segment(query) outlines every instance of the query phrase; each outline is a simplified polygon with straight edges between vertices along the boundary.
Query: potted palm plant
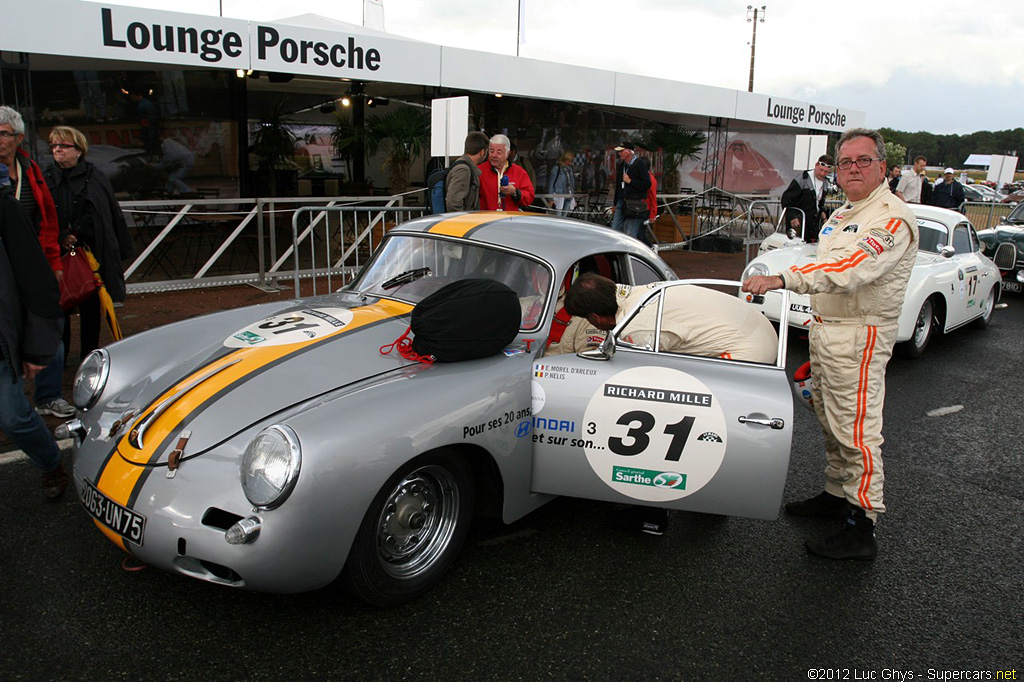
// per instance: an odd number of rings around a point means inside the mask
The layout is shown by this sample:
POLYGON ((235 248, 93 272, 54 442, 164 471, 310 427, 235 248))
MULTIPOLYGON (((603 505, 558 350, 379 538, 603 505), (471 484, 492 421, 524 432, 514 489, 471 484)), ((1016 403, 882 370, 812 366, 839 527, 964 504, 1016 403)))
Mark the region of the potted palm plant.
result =
POLYGON ((331 138, 340 157, 361 143, 368 159, 380 152, 384 154, 383 167, 388 174, 388 191, 394 195, 409 189, 409 172, 413 161, 423 153, 429 143, 430 119, 426 110, 412 107, 400 107, 383 114, 374 114, 366 117, 364 125, 360 128, 354 125, 348 117, 339 115, 336 122, 336 129, 331 138))
POLYGON ((674 194, 679 192, 681 184, 679 169, 680 164, 687 159, 699 159, 706 137, 702 132, 689 130, 682 126, 666 126, 653 129, 646 134, 641 141, 642 147, 652 150, 662 149, 664 171, 661 182, 661 188, 665 193, 674 194))
POLYGON ((258 183, 257 187, 269 190, 269 196, 277 196, 279 186, 286 191, 291 190, 296 173, 290 162, 295 152, 296 136, 290 129, 292 122, 285 112, 286 99, 278 99, 265 116, 261 119, 252 135, 252 152, 257 158, 258 183))

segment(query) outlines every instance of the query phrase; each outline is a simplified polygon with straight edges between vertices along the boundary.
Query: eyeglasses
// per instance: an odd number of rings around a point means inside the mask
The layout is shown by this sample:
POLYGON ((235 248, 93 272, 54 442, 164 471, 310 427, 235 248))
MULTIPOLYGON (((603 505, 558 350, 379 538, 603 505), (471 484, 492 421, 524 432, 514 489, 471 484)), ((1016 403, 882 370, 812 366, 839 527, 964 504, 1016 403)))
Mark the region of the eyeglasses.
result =
POLYGON ((849 170, 855 162, 859 168, 866 168, 870 166, 872 162, 881 161, 884 159, 869 157, 860 157, 855 160, 847 159, 840 160, 836 166, 841 170, 849 170))
POLYGON ((20 134, 13 132, 0 130, 0 139, 8 139, 17 137, 20 134))
POLYGON ((69 149, 76 148, 76 145, 72 144, 62 143, 50 143, 49 147, 51 150, 60 149, 66 150, 69 149))
POLYGON ((823 162, 818 162, 818 166, 819 165, 827 169, 831 169, 832 168, 832 164, 827 163, 823 162))

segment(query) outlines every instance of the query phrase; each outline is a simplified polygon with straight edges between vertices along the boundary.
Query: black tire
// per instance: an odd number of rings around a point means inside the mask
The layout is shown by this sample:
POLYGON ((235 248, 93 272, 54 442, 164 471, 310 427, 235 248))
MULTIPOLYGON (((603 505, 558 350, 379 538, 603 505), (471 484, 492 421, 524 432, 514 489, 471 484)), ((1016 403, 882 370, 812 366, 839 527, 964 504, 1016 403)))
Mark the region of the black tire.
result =
POLYGON ((475 497, 474 479, 467 463, 450 451, 439 451, 412 461, 393 475, 375 497, 361 524, 342 574, 342 581, 354 596, 374 606, 392 607, 416 598, 436 584, 453 563, 466 537, 472 516, 475 497))
POLYGON ((976 329, 984 329, 988 327, 990 323, 996 303, 997 291, 994 286, 990 291, 983 305, 983 313, 981 317, 977 318, 971 322, 971 326, 976 329))
POLYGON ((930 298, 923 303, 918 315, 913 336, 907 341, 899 344, 895 347, 899 355, 906 358, 918 358, 922 356, 929 342, 934 331, 934 307, 930 298))

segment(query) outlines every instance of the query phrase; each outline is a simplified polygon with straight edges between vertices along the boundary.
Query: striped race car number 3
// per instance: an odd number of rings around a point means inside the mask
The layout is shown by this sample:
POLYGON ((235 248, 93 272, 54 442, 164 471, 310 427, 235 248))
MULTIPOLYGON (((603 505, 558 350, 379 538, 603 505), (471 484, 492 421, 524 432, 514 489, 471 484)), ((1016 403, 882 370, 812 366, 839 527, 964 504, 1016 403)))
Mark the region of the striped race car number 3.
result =
POLYGON ((584 447, 590 466, 603 482, 628 497, 651 502, 666 502, 690 495, 705 486, 717 474, 726 453, 726 421, 721 407, 707 386, 688 373, 659 367, 638 367, 617 374, 607 380, 589 402, 584 417, 584 447))

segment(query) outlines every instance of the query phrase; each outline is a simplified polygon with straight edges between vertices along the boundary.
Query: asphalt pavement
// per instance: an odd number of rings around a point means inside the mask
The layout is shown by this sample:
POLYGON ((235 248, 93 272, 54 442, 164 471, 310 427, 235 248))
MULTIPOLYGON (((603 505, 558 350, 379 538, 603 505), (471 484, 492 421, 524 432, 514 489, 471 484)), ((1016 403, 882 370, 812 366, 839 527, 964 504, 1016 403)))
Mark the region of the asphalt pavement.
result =
MULTIPOLYGON (((334 588, 301 595, 277 596, 236 591, 133 565, 97 531, 71 493, 55 505, 41 501, 38 472, 23 460, 0 464, 0 633, 0 676, 7 680, 831 680, 1023 679, 1024 673, 1024 543, 1024 479, 1020 419, 1024 298, 1008 296, 987 331, 966 329, 934 340, 922 360, 893 360, 888 373, 884 453, 888 512, 877 527, 880 555, 874 563, 834 562, 807 556, 802 541, 831 531, 830 522, 786 517, 763 521, 673 512, 669 531, 661 538, 620 531, 612 522, 616 506, 563 497, 511 526, 478 523, 454 568, 437 588, 415 603, 387 611, 365 608, 334 588)), ((816 494, 822 485, 821 437, 814 416, 798 407, 786 500, 816 494)), ((790 367, 806 359, 806 342, 791 343, 790 367)))

